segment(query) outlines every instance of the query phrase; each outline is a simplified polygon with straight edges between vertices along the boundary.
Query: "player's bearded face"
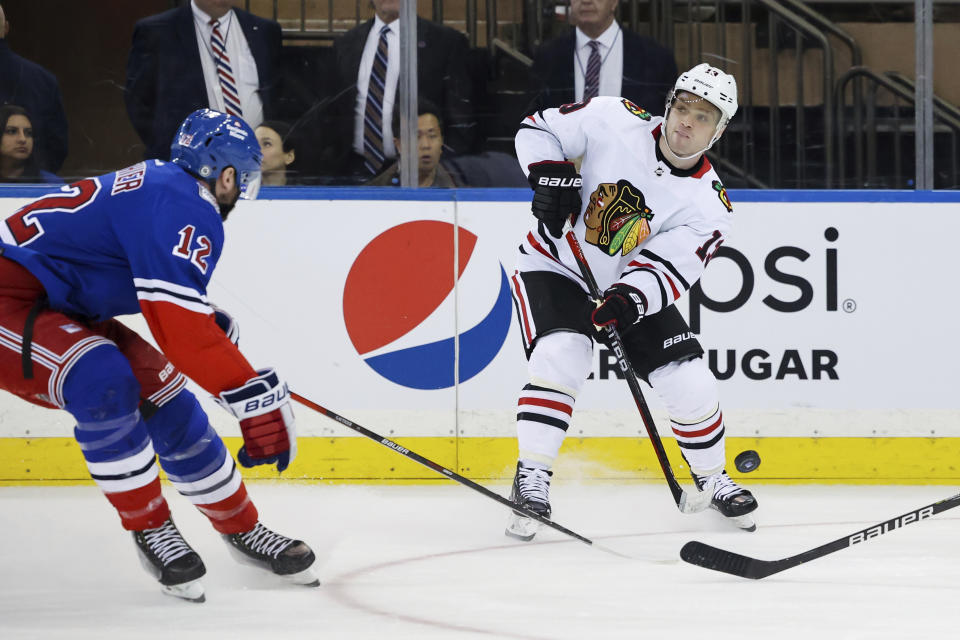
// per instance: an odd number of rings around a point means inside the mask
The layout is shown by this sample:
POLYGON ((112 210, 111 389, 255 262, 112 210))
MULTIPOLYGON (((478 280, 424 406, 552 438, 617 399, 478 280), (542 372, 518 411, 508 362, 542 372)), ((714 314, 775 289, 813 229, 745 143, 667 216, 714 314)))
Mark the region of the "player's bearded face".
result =
POLYGON ((222 172, 215 185, 216 192, 215 196, 218 203, 222 219, 225 220, 236 204, 240 195, 240 190, 235 178, 236 174, 232 167, 229 167, 222 172))
POLYGON ((679 156, 690 155, 704 149, 713 137, 720 114, 717 108, 705 100, 691 93, 683 91, 677 93, 670 110, 666 128, 671 150, 679 156))

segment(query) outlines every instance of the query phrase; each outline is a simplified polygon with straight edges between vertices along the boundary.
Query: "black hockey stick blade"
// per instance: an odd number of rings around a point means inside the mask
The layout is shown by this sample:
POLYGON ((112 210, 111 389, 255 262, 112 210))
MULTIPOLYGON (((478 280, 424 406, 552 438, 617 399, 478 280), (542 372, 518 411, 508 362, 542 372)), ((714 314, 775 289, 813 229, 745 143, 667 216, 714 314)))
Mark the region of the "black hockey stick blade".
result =
POLYGON ((697 541, 690 541, 683 546, 680 553, 681 559, 691 564, 749 579, 761 579, 827 555, 873 539, 907 525, 922 521, 944 511, 960 506, 960 493, 861 530, 849 535, 796 555, 777 560, 762 560, 725 550, 697 541))
POLYGON ((633 558, 597 543, 522 506, 517 504, 465 477, 435 462, 332 411, 296 393, 291 392, 291 398, 303 405, 335 421, 424 466, 480 493, 523 515, 579 541, 610 554, 627 559, 633 558))

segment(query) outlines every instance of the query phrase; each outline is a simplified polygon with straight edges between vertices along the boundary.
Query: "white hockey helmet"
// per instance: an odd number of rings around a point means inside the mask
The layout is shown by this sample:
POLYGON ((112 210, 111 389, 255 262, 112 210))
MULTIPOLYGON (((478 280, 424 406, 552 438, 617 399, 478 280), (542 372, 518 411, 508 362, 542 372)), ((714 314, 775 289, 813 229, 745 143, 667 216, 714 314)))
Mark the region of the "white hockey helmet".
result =
POLYGON ((738 108, 737 87, 734 76, 706 63, 702 63, 681 74, 677 80, 673 89, 667 97, 665 113, 665 117, 669 115, 669 111, 677 92, 684 91, 700 97, 709 102, 720 110, 721 116, 717 124, 715 132, 709 144, 704 151, 710 148, 718 140, 724 129, 735 114, 738 108))

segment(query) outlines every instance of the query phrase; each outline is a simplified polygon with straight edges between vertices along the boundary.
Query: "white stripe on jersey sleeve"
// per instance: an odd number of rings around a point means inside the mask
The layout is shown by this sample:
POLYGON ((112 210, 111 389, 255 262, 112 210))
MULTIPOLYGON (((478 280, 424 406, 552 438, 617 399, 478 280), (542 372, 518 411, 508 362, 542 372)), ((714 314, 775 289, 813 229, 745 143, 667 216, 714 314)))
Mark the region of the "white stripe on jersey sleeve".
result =
POLYGON ((139 300, 170 302, 191 311, 206 314, 214 313, 212 308, 207 301, 206 296, 195 289, 174 283, 156 279, 133 278, 139 300))

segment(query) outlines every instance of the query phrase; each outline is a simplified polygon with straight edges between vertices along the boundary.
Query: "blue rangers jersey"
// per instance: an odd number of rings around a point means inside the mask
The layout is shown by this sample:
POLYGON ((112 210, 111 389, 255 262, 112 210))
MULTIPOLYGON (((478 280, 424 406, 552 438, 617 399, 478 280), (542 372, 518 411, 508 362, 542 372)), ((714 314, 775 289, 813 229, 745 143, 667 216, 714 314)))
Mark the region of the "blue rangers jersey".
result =
POLYGON ((257 373, 216 325, 206 295, 207 286, 221 253, 224 236, 221 216, 214 196, 207 187, 175 164, 151 160, 109 174, 83 179, 26 205, 7 218, 0 229, 2 255, 23 265, 45 286, 49 307, 80 319, 101 321, 123 314, 143 313, 158 344, 173 364, 213 394, 239 385, 257 373))

